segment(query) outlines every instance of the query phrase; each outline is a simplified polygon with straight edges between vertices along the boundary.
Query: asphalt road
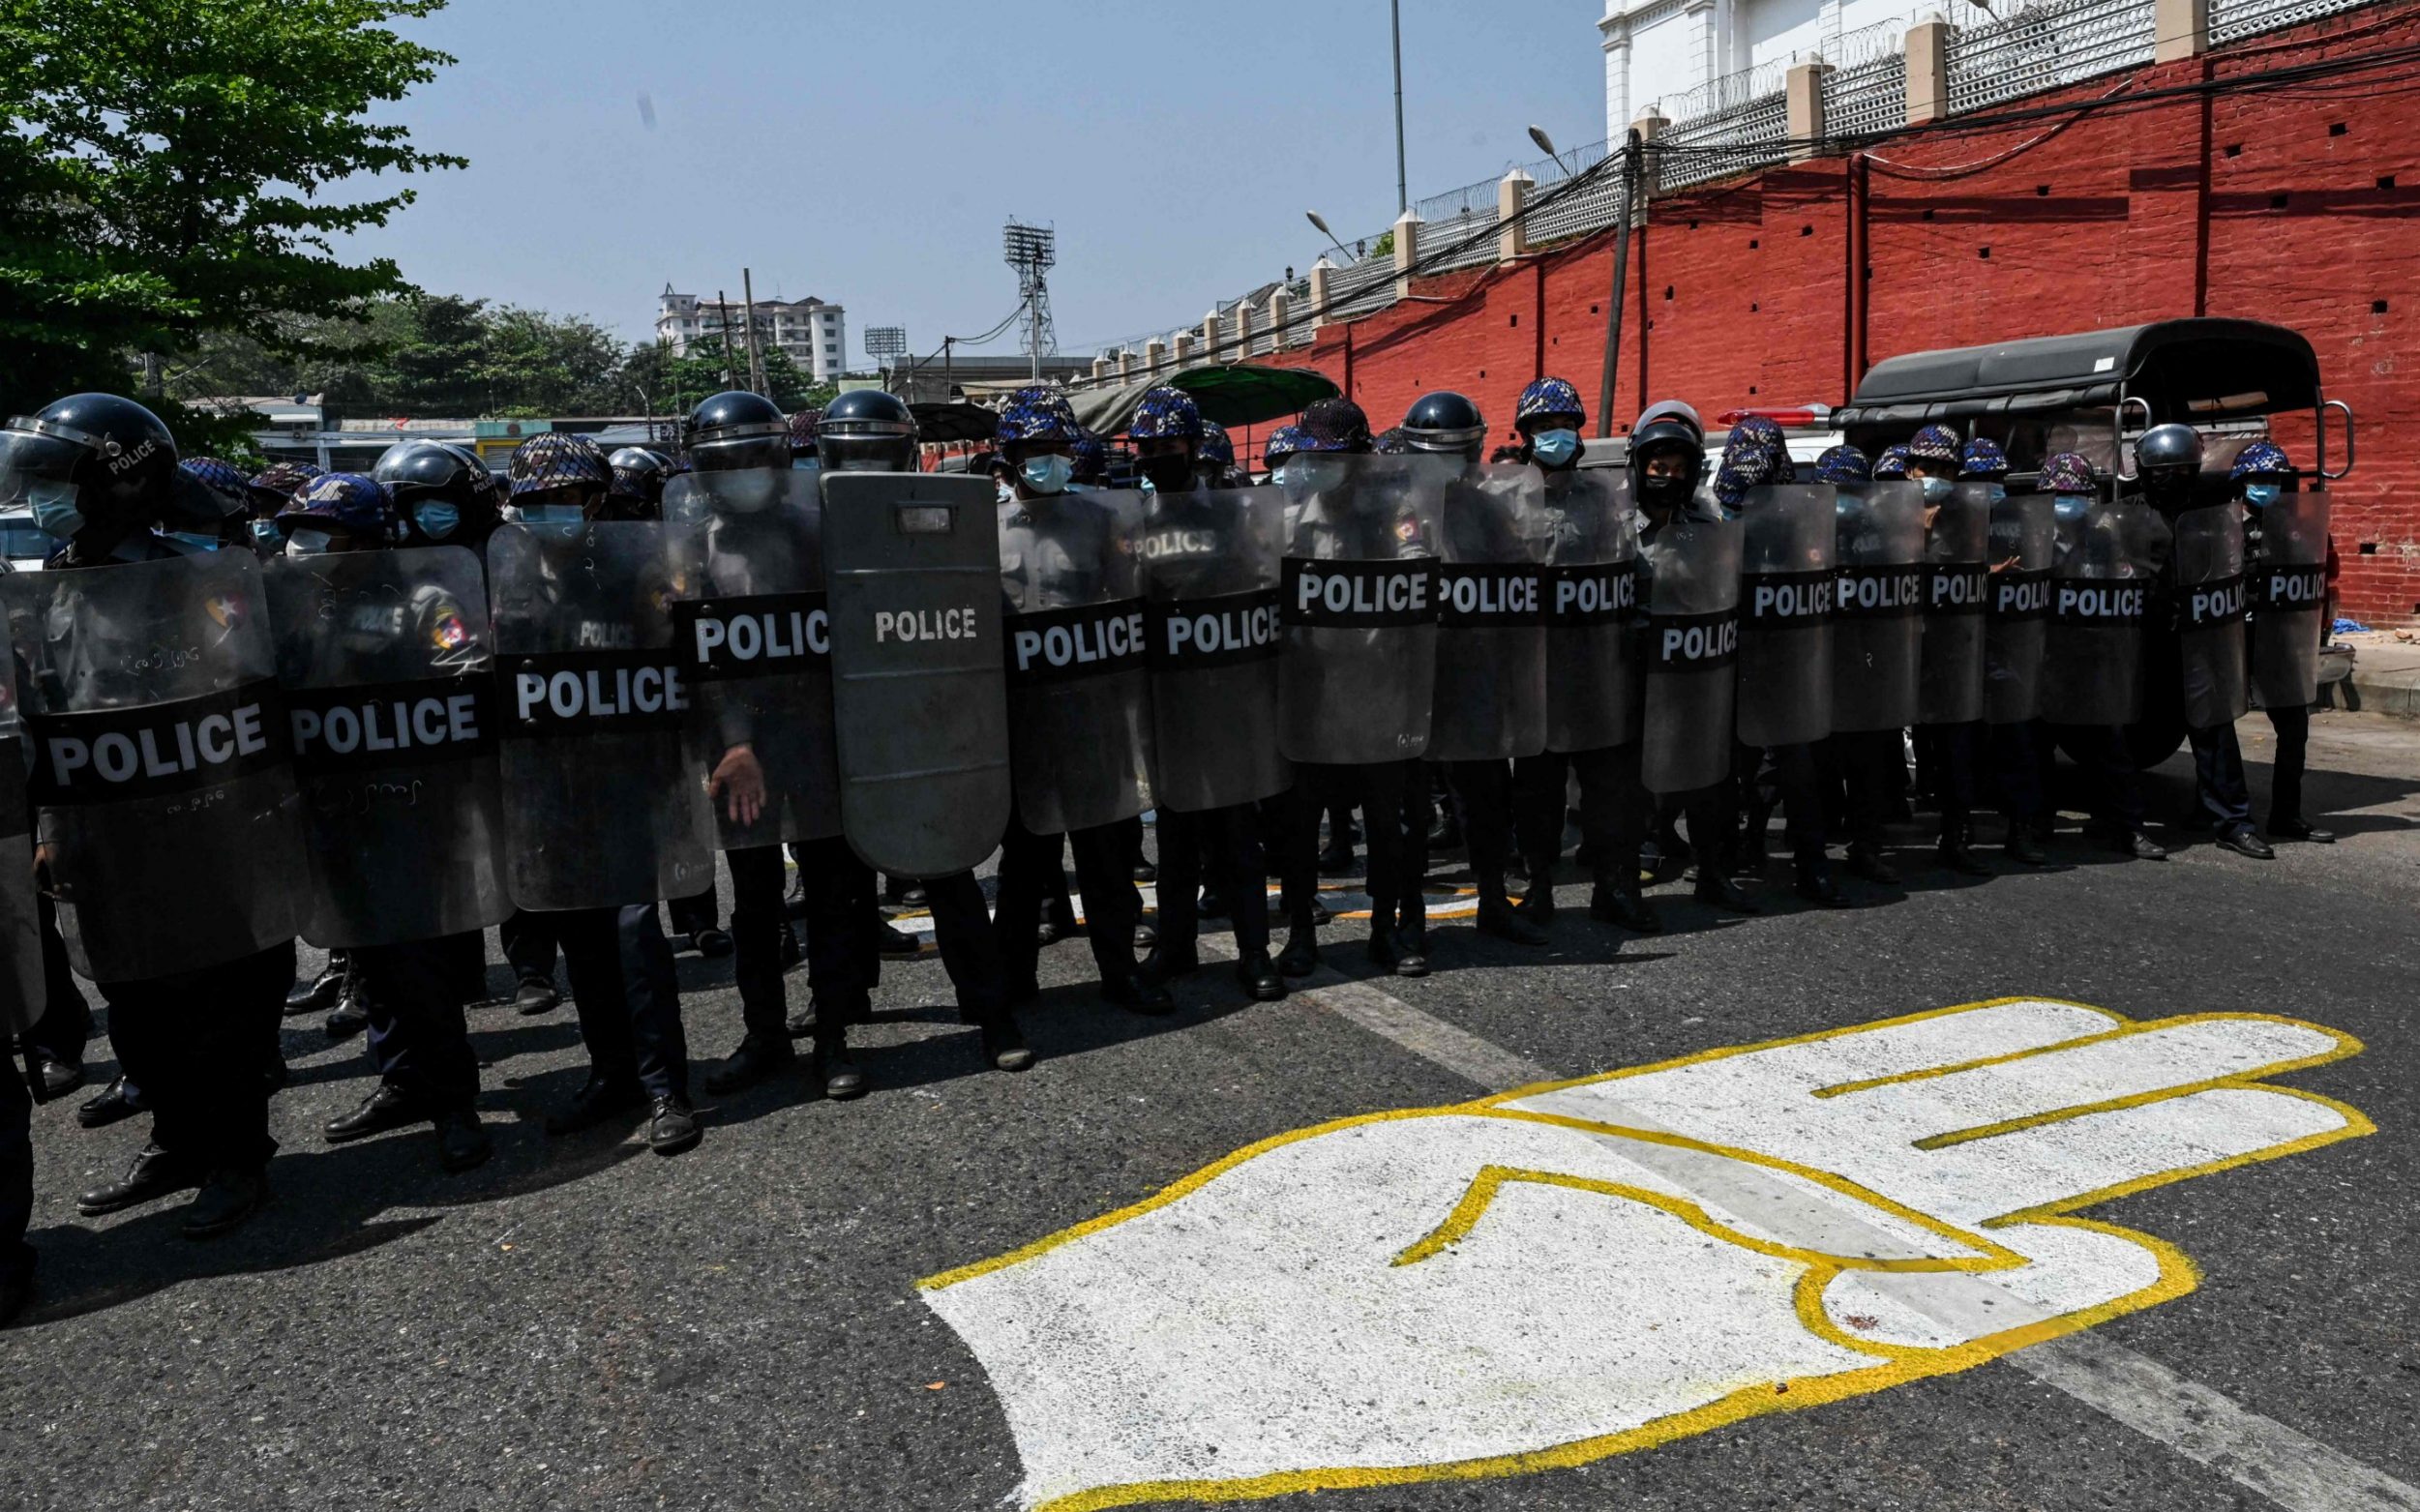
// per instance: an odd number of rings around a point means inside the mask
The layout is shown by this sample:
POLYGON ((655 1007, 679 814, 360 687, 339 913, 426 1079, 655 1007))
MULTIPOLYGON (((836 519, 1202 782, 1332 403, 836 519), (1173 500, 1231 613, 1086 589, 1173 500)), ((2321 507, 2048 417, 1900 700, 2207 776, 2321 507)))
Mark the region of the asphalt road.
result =
MULTIPOLYGON (((931 957, 886 968, 861 1103, 829 1105, 795 1081, 707 1100, 704 1145, 672 1161, 612 1130, 550 1141, 538 1124, 581 1082, 583 1062, 569 1008, 525 1021, 493 1005, 472 1011, 497 1157, 461 1177, 440 1175, 425 1132, 331 1150, 315 1131, 368 1091, 359 1043, 331 1048, 312 1019, 288 1020, 275 1207, 222 1241, 194 1246, 176 1234, 174 1203, 98 1221, 78 1219, 73 1193, 116 1172, 140 1144, 144 1123, 75 1127, 72 1100, 37 1110, 42 1293, 24 1325, 0 1335, 0 1507, 976 1508, 1016 1502, 1028 1467, 988 1362, 917 1288, 1158 1193, 1210 1164, 1269 1139, 1337 1120, 1509 1091, 1530 1068, 1573 1078, 1943 1008, 2023 995, 2083 1003, 2133 1019, 2277 1014, 2356 1037, 2361 1051, 2273 1078, 2374 1120, 2376 1132, 2113 1199, 2088 1215, 2172 1243, 2198 1284, 2086 1336, 2108 1356, 2028 1352, 1801 1409, 1688 1422, 1628 1451, 1490 1476, 1322 1492, 1342 1508, 2335 1508, 2420 1505, 2420 725, 2338 713, 2320 718, 2310 807, 2345 839, 2259 865, 2215 850, 2188 824, 2154 831, 2180 852, 2167 864, 2117 862, 2063 834, 2050 870, 1952 886, 1907 834, 1907 883, 1841 913, 1809 910, 1775 885, 1765 917, 1717 918, 1666 889, 1671 932, 1621 944, 1568 884, 1552 949, 1527 950, 1438 928, 1435 975, 1252 1005, 1215 966, 1184 985, 1178 1015, 1141 1022, 1099 1005, 1083 986, 1090 961, 1078 941, 1048 951, 1044 1001, 1025 1018, 1041 1061, 1029 1075, 979 1071, 972 1033, 957 1025, 931 957), (2125 1384, 2061 1386, 2059 1374, 2113 1360, 2215 1394, 2130 1412, 2125 1384)), ((1504 1319, 1504 1336, 1443 1369, 1483 1374, 1474 1432, 1568 1389, 1578 1396, 1646 1392, 1646 1356, 1624 1355, 1616 1387, 1523 1375, 1578 1330, 1604 1339, 1668 1303, 1697 1336, 1724 1335, 1750 1302, 1713 1278, 1779 1262, 1702 1240, 1707 1265, 1653 1268, 1671 1216, 1631 1202, 1634 1241, 1577 1249, 1603 1269, 1602 1306, 1568 1301, 1573 1250, 1601 1219, 1575 1202, 1505 1199, 1504 1231, 1537 1248, 1537 1265, 1476 1277, 1467 1305, 1504 1319)), ((1380 1336, 1350 1296, 1333 1316, 1169 1313, 1170 1343, 1232 1343, 1240 1416, 1202 1421, 1201 1436, 1239 1462, 1283 1464, 1285 1422, 1389 1439, 1404 1416, 1380 1336), (1320 1401, 1269 1400, 1290 1358, 1320 1401)), ((1083 1420, 1026 1426, 1057 1442, 1148 1429, 1154 1404, 1099 1375, 1104 1350, 1150 1357, 1157 1336, 1069 1340, 1000 1360, 1030 1399, 1093 1391, 1083 1420)), ((1296 1253, 1284 1225, 1325 1222, 1358 1198, 1279 1188, 1277 1204, 1190 1212, 1193 1238, 1247 1267, 1296 1253)), ((739 1035, 728 964, 683 957, 693 1054, 720 1055, 739 1035)), ((1105 1317, 1166 1300, 1148 1283, 1063 1300, 1105 1317)), ((1364 974, 1358 921, 1328 931, 1327 960, 1364 974)), ((2181 815, 2191 768, 2171 762, 2155 799, 2181 815)), ((1428 1313, 1404 1324, 1442 1339, 1467 1319, 1428 1313)), ((2265 726, 2245 725, 2263 793, 2265 726)))

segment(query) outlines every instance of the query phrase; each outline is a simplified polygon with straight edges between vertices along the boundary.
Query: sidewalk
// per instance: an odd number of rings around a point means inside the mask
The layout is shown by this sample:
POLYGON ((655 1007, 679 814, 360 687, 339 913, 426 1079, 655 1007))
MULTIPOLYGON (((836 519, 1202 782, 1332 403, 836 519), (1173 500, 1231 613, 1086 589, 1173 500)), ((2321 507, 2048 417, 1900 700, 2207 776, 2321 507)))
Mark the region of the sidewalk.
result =
POLYGON ((2420 632, 2408 632, 2416 638, 2399 641, 2394 631, 2371 631, 2331 637, 2337 641, 2356 648, 2356 662, 2349 680, 2349 698, 2342 686, 2335 690, 2337 706, 2356 708, 2363 712, 2420 718, 2420 632))

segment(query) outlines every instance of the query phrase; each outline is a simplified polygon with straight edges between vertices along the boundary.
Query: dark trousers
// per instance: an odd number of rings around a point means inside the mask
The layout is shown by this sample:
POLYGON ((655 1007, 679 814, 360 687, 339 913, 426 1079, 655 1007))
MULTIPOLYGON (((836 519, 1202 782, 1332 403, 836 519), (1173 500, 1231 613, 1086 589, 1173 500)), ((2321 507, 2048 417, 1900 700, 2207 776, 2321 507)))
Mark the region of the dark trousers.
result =
POLYGON ((44 1013, 21 1036, 24 1045, 67 1065, 80 1065, 93 1029, 93 1020, 87 1001, 76 986, 57 923, 55 906, 47 896, 37 895, 38 915, 45 997, 44 1013))
POLYGON ((1978 771, 1983 761, 1987 729, 1980 721, 1925 727, 1934 765, 1934 794, 1939 806, 1941 838, 1945 841, 1963 841, 1978 798, 1978 771))
POLYGON ((2272 788, 2268 812, 2271 827, 2281 819, 2302 820, 2303 781, 2306 769, 2311 712, 2306 705, 2265 710, 2276 736, 2276 751, 2272 774, 2272 788))
POLYGON ((2196 767, 2198 804, 2218 835, 2225 836, 2252 828, 2251 800, 2239 741, 2232 723, 2189 730, 2196 767))
POLYGON ((0 1065, 0 1281, 16 1281, 32 1275, 36 1254, 24 1240, 31 1219, 34 1165, 30 1128, 32 1102, 29 1089, 14 1065, 0 1065))
POLYGON ((1553 888, 1567 809, 1567 775, 1578 777, 1581 839, 1598 889, 1636 891, 1638 863, 1650 802, 1639 781, 1640 745, 1635 743, 1578 753, 1546 753, 1515 761, 1513 772, 1513 807, 1521 850, 1530 868, 1531 888, 1553 888))
MULTIPOLYGON (((1784 817, 1784 833, 1795 866, 1805 870, 1819 867, 1826 863, 1826 825, 1821 764, 1815 743, 1808 742, 1770 748, 1762 754, 1763 771, 1769 775, 1784 817)), ((1759 771, 1755 756, 1735 758, 1735 770, 1753 772, 1759 771)), ((1762 848, 1765 838, 1761 834, 1748 836, 1749 845, 1762 848)))
MULTIPOLYGON (((878 933, 881 922, 877 875, 838 837, 799 843, 795 847, 804 903, 805 954, 819 1021, 840 1027, 866 1020, 879 975, 878 933)), ((735 981, 747 1034, 778 1044, 787 1040, 787 990, 780 959, 781 925, 785 914, 785 869, 779 845, 727 852, 733 887, 731 932, 734 942, 735 981)))
POLYGON ((498 928, 500 948, 521 985, 553 985, 558 946, 555 921, 560 915, 521 910, 506 918, 498 928))
POLYGON ((1373 904, 1373 934, 1420 919, 1420 896, 1401 820, 1411 782, 1424 779, 1415 760, 1363 765, 1297 763, 1292 811, 1286 823, 1284 879, 1290 927, 1306 932, 1311 928, 1310 904, 1317 893, 1318 818, 1324 807, 1332 816, 1359 804, 1365 819, 1367 889, 1373 904))
POLYGON ((1888 817, 1904 786, 1904 763, 1901 730, 1890 729, 1834 734, 1829 740, 1831 759, 1845 789, 1847 829, 1852 843, 1874 846, 1882 842, 1888 817))
POLYGON ((1181 814, 1162 808, 1157 814, 1159 938, 1162 950, 1180 958, 1193 954, 1197 945, 1199 891, 1205 875, 1227 899, 1239 953, 1244 960, 1267 954, 1270 931, 1265 897, 1265 862, 1256 805, 1244 805, 1181 814))
POLYGON ((1061 843, 1072 851, 1077 883, 1085 904, 1086 934, 1102 983, 1125 982, 1135 971, 1134 933, 1140 917, 1125 831, 1116 823, 1058 836, 1036 836, 1013 815, 1002 845, 995 926, 1007 981, 1020 994, 1034 982, 1038 965, 1038 932, 1043 903, 1060 869, 1061 843))
POLYGON ((672 952, 661 929, 655 902, 639 904, 553 912, 544 915, 560 945, 574 996, 581 1030, 596 1077, 609 1082, 638 1082, 650 1096, 687 1096, 688 1057, 672 952))
POLYGON ((2014 826, 2036 826, 2049 814, 2041 773, 2041 758, 2045 738, 2040 721, 1987 726, 1987 740, 1999 807, 2014 826))
POLYGON ((2120 727, 2111 726, 2045 726, 2049 744, 2065 748, 2082 769, 2087 785, 2087 806, 2094 819, 2104 828, 2131 833, 2141 830, 2145 815, 2139 776, 2120 727))
POLYGON ((467 1109, 478 1093, 478 1063, 468 1040, 463 1001, 457 990, 452 940, 433 940, 396 945, 357 947, 350 952, 351 980, 368 1019, 368 1052, 382 1080, 432 1111, 467 1109))
MULTIPOLYGON (((1460 821, 1471 869, 1481 897, 1501 896, 1513 840, 1513 778, 1511 762, 1498 759, 1443 763, 1443 767, 1460 821)), ((1424 875, 1426 869, 1426 832, 1424 825, 1406 837, 1414 850, 1416 869, 1424 875)))
POLYGON ((1702 788, 1659 795, 1655 799, 1659 818, 1668 824, 1676 815, 1684 821, 1700 880, 1722 876, 1730 863, 1730 845, 1736 827, 1736 794, 1733 785, 1727 780, 1702 788))
POLYGON ((284 996, 295 977, 295 947, 288 941, 230 963, 172 976, 99 985, 108 1009, 110 1039, 126 1074, 139 1084, 154 1114, 152 1141, 199 1170, 257 1170, 277 1148, 268 1132, 268 1062, 276 1052, 284 996))
POLYGON ((695 894, 667 901, 667 907, 670 917, 672 934, 676 936, 691 937, 718 927, 719 902, 716 877, 710 874, 704 886, 695 894))

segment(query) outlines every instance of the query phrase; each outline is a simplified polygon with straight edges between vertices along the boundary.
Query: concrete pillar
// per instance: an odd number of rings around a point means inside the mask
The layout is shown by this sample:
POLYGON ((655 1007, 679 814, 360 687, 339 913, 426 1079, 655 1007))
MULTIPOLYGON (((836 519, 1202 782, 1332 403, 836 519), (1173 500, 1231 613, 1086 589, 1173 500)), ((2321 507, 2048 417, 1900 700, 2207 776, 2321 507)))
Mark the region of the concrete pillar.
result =
POLYGON ((2155 61, 2163 63, 2193 58, 2205 53, 2209 47, 2209 0, 2154 0, 2155 61))
POLYGON ((1497 260, 1500 264, 1511 261, 1525 254, 1530 247, 1526 225, 1519 219, 1525 210, 1535 180, 1524 170, 1516 168, 1508 172, 1500 182, 1497 204, 1497 260))
POLYGON ((1133 355, 1130 350, 1121 348, 1117 357, 1117 370, 1121 383, 1129 381, 1133 374, 1133 355))
POLYGON ((1313 313, 1311 324, 1314 331, 1330 320, 1328 311, 1330 297, 1330 280, 1333 270, 1332 265, 1323 253, 1308 272, 1309 290, 1308 297, 1313 313))
POLYGON ((1203 357, 1206 362, 1214 363, 1232 360, 1231 356, 1221 350, 1222 322, 1217 311, 1213 309, 1205 317, 1203 324, 1203 357))
POLYGON ((1106 355, 1096 355, 1091 366, 1091 376, 1096 382, 1105 380, 1111 370, 1111 363, 1106 355))
POLYGON ((1194 359, 1195 335, 1190 329, 1175 333, 1172 338, 1173 347, 1173 363, 1179 368, 1189 366, 1194 359))
POLYGON ((1156 337, 1147 341, 1145 349, 1145 363, 1147 374, 1155 375, 1161 371, 1166 362, 1166 346, 1164 341, 1156 337))
POLYGON ((1392 261, 1396 274, 1394 284, 1395 298, 1400 300, 1409 298, 1412 291, 1410 271, 1418 257, 1419 222, 1416 212, 1406 211, 1393 224, 1392 261))
POLYGON ((1250 353, 1254 325, 1252 307, 1245 301, 1240 300, 1234 310, 1236 328, 1233 349, 1223 359, 1231 363, 1240 363, 1247 360, 1250 353))
POLYGON ((1812 144, 1824 136, 1824 76, 1830 70, 1830 65, 1818 60, 1793 65, 1786 74, 1786 133, 1795 144, 1789 149, 1789 162, 1803 162, 1817 156, 1819 149, 1812 144))
POLYGON ((1932 124, 1945 118, 1949 112, 1947 51, 1952 29, 1947 21, 1936 16, 1912 26, 1905 35, 1905 83, 1908 125, 1932 124))
POLYGON ((1652 198, 1658 190, 1659 182, 1659 154, 1655 145, 1658 138, 1671 124, 1657 104, 1650 104, 1631 124, 1630 129, 1638 133, 1642 142, 1641 199, 1652 198))
POLYGON ((1291 315, 1291 297, 1286 287, 1281 284, 1270 293, 1267 305, 1267 326, 1270 335, 1272 351, 1281 348, 1293 339, 1293 333, 1286 328, 1291 315))
POLYGON ((1629 17, 1626 15, 1609 14, 1598 23, 1602 38, 1601 46, 1604 56, 1605 100, 1608 139, 1619 139, 1630 110, 1630 67, 1632 53, 1629 17))

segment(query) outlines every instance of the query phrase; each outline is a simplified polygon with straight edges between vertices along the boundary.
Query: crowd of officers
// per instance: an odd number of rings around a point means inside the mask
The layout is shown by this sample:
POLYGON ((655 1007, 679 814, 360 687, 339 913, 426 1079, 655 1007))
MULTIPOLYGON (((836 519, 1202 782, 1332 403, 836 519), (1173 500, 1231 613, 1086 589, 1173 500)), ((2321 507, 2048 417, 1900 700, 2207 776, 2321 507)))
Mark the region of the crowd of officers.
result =
MULTIPOLYGON (((1001 844, 994 904, 971 874, 883 879, 840 840, 768 841, 763 815, 780 802, 744 728, 702 762, 718 821, 759 839, 724 846, 733 898, 725 932, 714 884, 671 902, 668 938, 653 896, 613 906, 515 911, 498 930, 523 1015, 552 1012, 560 955, 592 1067, 583 1087, 546 1120, 552 1135, 634 1119, 656 1151, 674 1155, 700 1141, 673 967, 674 944, 733 961, 745 1033, 703 1082, 724 1095, 774 1077, 811 1036, 814 1082, 835 1099, 866 1089, 848 1031, 867 1017, 881 957, 915 953, 883 905, 922 904, 986 1066, 1014 1072, 1031 1063, 1013 1011, 1036 995, 1040 948, 1078 930, 1061 859, 1070 850, 1103 997, 1138 1014, 1169 1012, 1172 982, 1200 968, 1200 919, 1231 920, 1239 986, 1266 1001, 1316 968, 1321 876, 1348 874, 1362 844, 1371 962, 1402 976, 1428 970, 1427 876, 1435 850, 1466 849, 1481 933, 1528 946, 1547 943, 1567 826, 1575 816, 1594 917, 1637 934, 1663 927, 1642 884, 1687 862, 1705 904, 1748 914, 1777 810, 1802 898, 1846 906, 1829 846, 1844 839, 1847 872, 1885 886, 1898 880, 1883 838, 1911 796, 1901 730, 1869 730, 1758 748, 1723 731, 1725 775, 1685 791, 1642 779, 1643 730, 1603 746, 1576 736, 1506 756, 1277 762, 1247 801, 1171 804, 1181 765, 1171 753, 1263 741, 1244 726, 1161 726, 1156 869, 1143 850, 1143 814, 1054 828, 1021 800, 1001 844), (792 1014, 783 973, 806 958, 813 1006, 792 1014), (1261 900, 1269 877, 1281 880, 1282 948, 1261 900), (1147 924, 1138 882, 1157 879, 1158 914, 1147 924)), ((75 574, 222 550, 287 557, 485 544, 502 526, 655 519, 672 479, 760 462, 773 434, 796 470, 914 472, 914 418, 893 396, 866 390, 792 418, 752 394, 718 395, 692 415, 680 456, 551 432, 523 443, 500 477, 463 446, 399 443, 366 475, 283 463, 254 477, 207 457, 182 460, 159 419, 126 399, 82 394, 11 423, 7 508, 26 507, 60 544, 44 570, 75 574)), ((428 1124, 445 1171, 465 1171, 489 1157, 464 1004, 486 998, 486 943, 476 931, 332 953, 327 970, 298 984, 292 938, 220 964, 145 979, 96 981, 120 1074, 78 1109, 87 1128, 148 1113, 152 1136, 122 1176, 78 1197, 78 1211, 96 1217, 192 1191, 182 1230, 201 1239, 241 1225, 267 1198, 270 1097, 284 1082, 280 1017, 323 1011, 332 1039, 366 1031, 375 1088, 322 1132, 334 1143, 428 1124)), ((1732 431, 1716 465, 1695 412, 1670 401, 1640 415, 1618 472, 1643 563, 1667 534, 1736 513, 1760 485, 1913 480, 1933 512, 1961 482, 2004 489, 2010 468, 1994 444, 1930 426, 1873 459, 1841 445, 1802 470, 1770 422, 1749 419, 1732 431)), ((2053 818, 2045 782, 2054 745, 2083 765, 2098 836, 2123 855, 2155 859, 2138 783, 2119 729, 1974 722, 1916 729, 1917 782, 1940 813, 1935 860, 1955 875, 1987 875, 1974 845, 1973 813, 1997 808, 2009 860, 2038 867, 2053 818)), ((42 1014, 18 1036, 28 1081, 0 1075, 0 1321, 23 1305, 32 1272, 28 1096, 61 1096, 78 1083, 92 1022, 64 940, 40 847, 42 1014)), ((1011 610, 1058 512, 1107 484, 1108 454, 1055 391, 1037 387, 1004 404, 992 463, 1011 610)), ((1478 470, 1489 436, 1479 407, 1464 395, 1428 394, 1382 436, 1349 400, 1323 400, 1268 437, 1261 488, 1284 499, 1291 532, 1337 456, 1441 455, 1478 470)), ((1125 428, 1138 486, 1167 511, 1252 487, 1225 437, 1180 390, 1153 390, 1125 428)), ((1577 486, 1588 418, 1572 384, 1547 377, 1523 389, 1496 466, 1535 469, 1549 493, 1577 486)), ((2250 857, 2271 854, 2253 821, 2231 722, 2192 729, 2202 801, 2219 842, 2250 857)), ((2201 461, 2194 431, 2169 426, 2138 447, 2142 491, 2156 509, 2185 508, 2201 461)), ((2298 812, 2306 710, 2271 707, 2280 742, 2269 835, 2322 840, 2298 812)), ((2256 556, 2262 511, 2295 476, 2286 454, 2265 441, 2243 452, 2230 478, 2256 556)), ((2111 482, 2074 454, 2044 460, 2035 486, 2069 511, 2107 497, 2111 482)), ((445 638, 462 605, 436 588, 413 595, 416 636, 445 638)), ((1208 595, 1228 562, 1201 561, 1208 595)))

